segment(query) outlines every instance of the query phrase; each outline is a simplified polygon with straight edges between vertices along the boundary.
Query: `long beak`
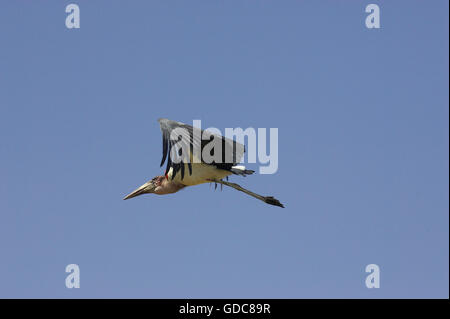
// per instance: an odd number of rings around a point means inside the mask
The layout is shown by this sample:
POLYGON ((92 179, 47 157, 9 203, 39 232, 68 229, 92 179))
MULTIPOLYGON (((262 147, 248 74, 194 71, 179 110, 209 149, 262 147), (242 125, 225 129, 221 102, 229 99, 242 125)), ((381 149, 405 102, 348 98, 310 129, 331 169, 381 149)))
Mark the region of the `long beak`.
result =
POLYGON ((125 200, 138 196, 144 194, 149 193, 153 193, 155 188, 154 184, 150 181, 149 181, 138 188, 123 198, 125 200))

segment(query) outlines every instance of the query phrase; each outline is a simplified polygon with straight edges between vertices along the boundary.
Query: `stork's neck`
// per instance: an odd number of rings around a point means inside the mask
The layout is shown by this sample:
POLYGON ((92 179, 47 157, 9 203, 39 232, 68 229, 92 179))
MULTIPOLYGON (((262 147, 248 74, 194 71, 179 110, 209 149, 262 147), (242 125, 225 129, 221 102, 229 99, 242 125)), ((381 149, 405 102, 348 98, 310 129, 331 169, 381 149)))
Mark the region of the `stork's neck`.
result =
POLYGON ((164 177, 161 182, 160 186, 155 190, 155 193, 160 195, 174 193, 185 187, 186 186, 180 183, 164 177))

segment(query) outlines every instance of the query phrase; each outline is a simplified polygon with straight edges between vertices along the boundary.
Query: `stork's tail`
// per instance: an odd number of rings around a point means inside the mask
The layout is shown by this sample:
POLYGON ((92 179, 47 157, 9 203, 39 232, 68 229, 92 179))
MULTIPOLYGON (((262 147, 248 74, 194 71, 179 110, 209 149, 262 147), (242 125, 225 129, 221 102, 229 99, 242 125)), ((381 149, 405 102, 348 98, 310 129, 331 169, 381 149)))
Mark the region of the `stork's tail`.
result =
POLYGON ((245 166, 233 166, 231 169, 231 171, 233 174, 240 175, 244 176, 253 174, 254 172, 253 170, 249 170, 245 169, 245 166))

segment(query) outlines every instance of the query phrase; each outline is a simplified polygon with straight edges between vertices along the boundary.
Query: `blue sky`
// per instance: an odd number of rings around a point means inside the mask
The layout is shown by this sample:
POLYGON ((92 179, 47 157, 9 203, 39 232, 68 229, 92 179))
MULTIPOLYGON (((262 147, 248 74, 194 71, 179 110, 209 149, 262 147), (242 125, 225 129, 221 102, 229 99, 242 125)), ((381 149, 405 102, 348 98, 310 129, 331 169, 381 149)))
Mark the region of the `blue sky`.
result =
POLYGON ((377 1, 381 10, 381 30, 365 28, 365 7, 371 1, 76 1, 81 11, 81 29, 65 28, 65 7, 70 1, 1 1, 0 13, 0 297, 117 298, 448 298, 449 266, 449 184, 448 1, 377 1), (279 169, 275 175, 254 175, 246 178, 232 177, 233 181, 256 192, 278 197, 287 208, 269 206, 232 189, 214 191, 207 183, 167 196, 143 196, 124 202, 122 196, 161 172, 161 138, 157 119, 161 117, 189 123, 200 118, 204 127, 275 127, 279 129, 279 169), (65 266, 75 262, 81 269, 81 289, 65 288, 65 266), (381 269, 380 289, 365 288, 365 266, 375 262, 381 269))

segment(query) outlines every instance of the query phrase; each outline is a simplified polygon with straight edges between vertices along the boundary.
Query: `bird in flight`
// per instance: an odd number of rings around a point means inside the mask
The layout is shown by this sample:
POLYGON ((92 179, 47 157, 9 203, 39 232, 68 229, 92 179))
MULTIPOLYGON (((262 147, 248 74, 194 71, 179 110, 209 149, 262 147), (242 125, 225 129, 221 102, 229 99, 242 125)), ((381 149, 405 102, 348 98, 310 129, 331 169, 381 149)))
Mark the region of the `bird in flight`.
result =
POLYGON ((186 187, 206 183, 214 183, 228 186, 258 199, 268 204, 277 206, 284 207, 278 200, 271 196, 262 196, 248 190, 235 183, 228 182, 228 176, 233 174, 243 176, 253 174, 254 170, 247 170, 243 165, 237 165, 243 157, 245 150, 244 145, 233 140, 204 131, 186 124, 166 119, 158 119, 162 133, 163 153, 160 166, 163 166, 167 158, 167 165, 164 175, 155 177, 126 196, 124 200, 148 193, 163 195, 177 192, 186 187), (212 155, 205 159, 205 154, 212 155), (210 137, 205 139, 205 135, 210 137))

